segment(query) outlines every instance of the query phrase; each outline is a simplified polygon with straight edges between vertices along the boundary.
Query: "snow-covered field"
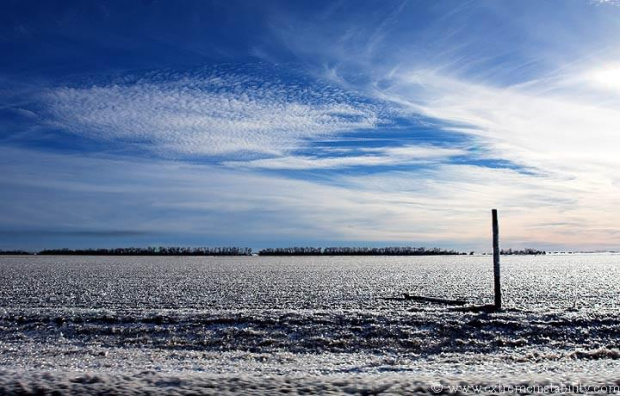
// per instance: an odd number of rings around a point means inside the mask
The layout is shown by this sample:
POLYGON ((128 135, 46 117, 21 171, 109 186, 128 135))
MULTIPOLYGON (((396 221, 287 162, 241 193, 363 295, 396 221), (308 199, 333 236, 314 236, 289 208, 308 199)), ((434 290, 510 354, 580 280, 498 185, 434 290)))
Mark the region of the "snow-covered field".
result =
POLYGON ((319 393, 400 394, 481 393, 620 393, 620 317, 617 304, 620 287, 620 255, 570 255, 538 257, 502 257, 502 269, 505 312, 492 314, 464 312, 449 308, 383 298, 400 296, 403 292, 438 297, 466 299, 475 304, 492 302, 492 257, 327 257, 259 258, 0 257, 0 394, 83 394, 132 394, 319 393))

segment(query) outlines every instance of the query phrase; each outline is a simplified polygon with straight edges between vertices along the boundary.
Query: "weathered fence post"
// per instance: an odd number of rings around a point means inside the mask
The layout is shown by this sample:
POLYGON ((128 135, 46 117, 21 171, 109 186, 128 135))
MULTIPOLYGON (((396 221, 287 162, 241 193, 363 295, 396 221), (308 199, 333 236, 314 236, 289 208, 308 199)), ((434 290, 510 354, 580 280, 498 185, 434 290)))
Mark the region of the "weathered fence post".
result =
POLYGON ((492 209, 492 217, 493 239, 493 251, 494 273, 494 306, 496 310, 501 309, 501 295, 500 272, 500 259, 499 240, 499 236, 498 217, 496 209, 492 209))

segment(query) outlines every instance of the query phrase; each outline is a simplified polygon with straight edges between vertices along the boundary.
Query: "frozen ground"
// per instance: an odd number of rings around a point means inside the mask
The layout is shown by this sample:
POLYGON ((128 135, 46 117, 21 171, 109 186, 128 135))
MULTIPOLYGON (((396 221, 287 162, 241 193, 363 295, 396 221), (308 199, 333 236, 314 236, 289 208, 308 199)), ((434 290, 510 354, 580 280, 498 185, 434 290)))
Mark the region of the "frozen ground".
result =
POLYGON ((620 324, 616 304, 620 286, 620 255, 581 256, 507 257, 502 261, 506 312, 493 314, 469 313, 407 301, 383 300, 406 292, 449 298, 464 298, 474 303, 490 303, 492 282, 491 257, 199 258, 112 258, 56 257, 0 258, 0 394, 146 393, 156 394, 289 393, 356 393, 363 394, 458 393, 619 393, 620 324), (462 385, 482 386, 478 388, 454 388, 462 385))

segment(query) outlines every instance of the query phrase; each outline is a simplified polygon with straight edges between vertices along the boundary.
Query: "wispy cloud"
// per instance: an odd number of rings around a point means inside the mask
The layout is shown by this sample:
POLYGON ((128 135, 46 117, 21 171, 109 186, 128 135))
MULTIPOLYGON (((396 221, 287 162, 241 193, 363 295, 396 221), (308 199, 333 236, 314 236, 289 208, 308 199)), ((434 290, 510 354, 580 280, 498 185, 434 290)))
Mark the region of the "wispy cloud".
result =
POLYGON ((390 97, 402 104, 408 104, 413 111, 437 118, 467 125, 467 128, 453 128, 459 132, 475 136, 492 155, 529 167, 551 172, 565 170, 580 171, 590 167, 596 169, 617 165, 619 160, 614 148, 619 139, 615 127, 620 124, 620 111, 603 103, 583 102, 576 96, 564 93, 563 95, 541 93, 546 87, 529 87, 526 91, 519 88, 498 88, 475 84, 431 73, 415 72, 403 75, 401 80, 389 91, 382 92, 383 97, 390 97))
MULTIPOLYGON (((407 192, 409 198, 402 201, 425 209, 418 218, 419 223, 438 225, 433 214, 440 213, 458 224, 474 224, 473 217, 462 215, 458 208, 475 208, 483 214, 488 207, 498 207, 510 216, 517 232, 510 234, 514 240, 564 241, 578 245, 584 240, 612 243, 619 222, 613 197, 620 195, 620 179, 615 171, 620 165, 616 149, 620 144, 617 128, 620 123, 619 54, 615 48, 618 36, 616 8, 590 7, 595 3, 613 5, 616 1, 573 3, 562 10, 562 18, 549 19, 558 3, 530 2, 524 5, 528 17, 511 18, 512 5, 493 3, 478 4, 466 3, 460 7, 432 8, 442 16, 422 24, 413 13, 403 12, 395 18, 383 12, 377 22, 353 11, 331 25, 328 33, 312 28, 312 23, 300 23, 310 27, 290 34, 296 24, 282 25, 278 33, 292 37, 284 41, 294 50, 324 60, 323 77, 349 89, 354 87, 376 100, 388 102, 409 112, 402 117, 424 116, 446 123, 433 128, 469 136, 474 144, 467 161, 459 165, 442 163, 421 171, 431 173, 387 172, 371 176, 358 175, 348 183, 360 183, 366 191, 381 191, 386 195, 400 195, 395 189, 407 192), (370 36, 353 28, 367 22, 374 27, 383 26, 381 21, 398 26, 409 24, 412 28, 387 31, 380 51, 366 39, 370 36), (515 165, 516 170, 471 166, 476 159, 500 159, 515 165), (324 50, 322 45, 334 31, 346 38, 324 50), (550 228, 539 226, 544 222, 569 225, 550 228)), ((356 158, 338 159, 322 158, 286 158, 254 162, 256 166, 275 167, 345 166, 346 161, 364 161, 356 158)), ((447 225, 440 230, 446 238, 458 238, 458 232, 472 233, 457 226, 451 229, 447 225)), ((368 158, 369 162, 382 159, 368 158)))
MULTIPOLYGON (((9 164, 0 179, 0 199, 13 204, 0 209, 0 219, 5 229, 16 229, 24 232, 41 230, 41 223, 50 229, 81 233, 85 224, 96 224, 99 230, 130 230, 141 235, 143 243, 156 243, 164 237, 178 241, 199 240, 203 245, 223 240, 230 244, 278 244, 289 240, 335 242, 368 241, 427 245, 440 243, 445 246, 484 249, 488 244, 488 212, 490 207, 500 207, 502 217, 502 239, 507 246, 550 246, 613 247, 617 240, 611 230, 618 230, 617 223, 610 214, 612 201, 595 210, 587 201, 597 199, 597 193, 578 184, 566 185, 565 181, 533 176, 507 169, 457 165, 441 165, 434 168, 385 172, 375 175, 337 176, 337 182, 295 180, 275 174, 269 175, 161 160, 54 155, 31 151, 3 149, 0 153, 9 164), (548 228, 544 223, 589 224, 578 234, 573 226, 548 228), (597 211, 608 211, 606 217, 597 211)), ((107 234, 102 236, 91 235, 91 240, 112 238, 107 234)))
POLYGON ((233 73, 203 71, 184 74, 148 75, 128 83, 96 85, 81 87, 61 87, 50 90, 44 97, 49 122, 56 127, 83 136, 112 141, 117 140, 127 143, 139 143, 154 151, 167 154, 216 155, 247 153, 278 154, 298 147, 304 139, 330 136, 341 132, 373 128, 381 122, 380 109, 337 88, 318 84, 309 85, 299 81, 286 84, 273 79, 233 73))
POLYGON ((620 1, 618 0, 590 0, 592 4, 601 5, 607 5, 616 6, 620 6, 620 1))
MULTIPOLYGON (((441 173, 425 178, 425 194, 415 200, 432 211, 433 204, 427 198, 440 202, 449 202, 452 208, 476 207, 481 211, 486 207, 498 207, 510 216, 517 233, 510 236, 516 240, 561 241, 579 246, 580 238, 612 244, 618 229, 617 209, 613 197, 620 195, 620 179, 615 171, 620 165, 620 160, 615 149, 620 143, 617 127, 620 123, 620 111, 616 105, 620 93, 596 94, 600 87, 593 87, 584 79, 581 71, 555 78, 514 87, 495 87, 423 70, 398 73, 388 89, 374 91, 377 96, 409 108, 411 112, 462 125, 450 130, 472 136, 477 143, 480 157, 502 158, 531 171, 527 173, 486 169, 464 165, 436 168, 441 173), (574 226, 547 228, 539 225, 545 221, 551 223, 566 222, 582 225, 578 231, 574 226), (590 99, 597 96, 606 99, 599 102, 590 99)), ((401 174, 394 178, 372 179, 374 188, 381 190, 384 183, 407 191, 407 179, 401 174)), ((458 238, 447 227, 445 237, 458 238)), ((454 210, 437 208, 437 212, 447 213, 454 210)))
POLYGON ((246 161, 233 161, 225 162, 224 165, 235 167, 293 170, 318 169, 334 169, 352 167, 391 166, 399 166, 436 163, 451 157, 466 155, 468 151, 457 148, 445 148, 426 146, 405 146, 403 147, 371 148, 365 148, 357 150, 343 149, 330 150, 326 152, 336 152, 340 154, 348 152, 358 153, 353 155, 348 155, 316 157, 299 155, 246 161))
MULTIPOLYGON (((40 230, 43 222, 67 233, 82 233, 84 224, 99 224, 101 230, 129 230, 149 238, 149 232, 242 241, 302 240, 416 242, 443 241, 461 246, 482 246, 488 239, 488 209, 498 207, 502 216, 502 239, 509 245, 617 247, 620 156, 615 152, 620 143, 620 57, 617 1, 553 2, 397 2, 378 6, 376 2, 340 1, 324 9, 305 3, 257 14, 254 28, 261 36, 251 40, 238 28, 228 50, 221 29, 205 47, 202 39, 182 48, 202 49, 199 56, 178 64, 198 64, 213 47, 228 53, 213 62, 233 59, 251 45, 251 54, 272 64, 223 65, 185 71, 159 71, 111 76, 106 69, 87 81, 32 83, 32 87, 10 86, 0 89, 6 134, 13 136, 0 149, 0 199, 11 204, 0 208, 1 229, 40 230), (58 149, 50 137, 72 149, 72 155, 45 154, 33 148, 58 149), (31 150, 8 149, 9 145, 32 144, 31 150), (93 157, 77 153, 83 143, 93 157), (33 133, 23 134, 33 124, 33 133)), ((153 67, 151 63, 124 63, 121 56, 107 57, 122 70, 153 67)), ((158 42, 183 35, 164 31, 158 42)))

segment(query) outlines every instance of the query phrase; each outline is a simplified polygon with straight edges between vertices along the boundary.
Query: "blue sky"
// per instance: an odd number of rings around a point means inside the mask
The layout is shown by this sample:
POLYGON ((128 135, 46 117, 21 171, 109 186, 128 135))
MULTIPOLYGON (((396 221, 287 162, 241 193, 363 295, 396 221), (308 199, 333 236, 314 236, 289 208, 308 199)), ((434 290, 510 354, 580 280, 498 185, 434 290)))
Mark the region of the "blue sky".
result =
POLYGON ((500 210, 503 246, 555 249, 620 249, 619 169, 620 163, 620 1, 152 1, 4 1, 0 18, 0 249, 23 249, 167 245, 234 245, 254 247, 300 245, 409 245, 488 250, 491 207, 500 210))

